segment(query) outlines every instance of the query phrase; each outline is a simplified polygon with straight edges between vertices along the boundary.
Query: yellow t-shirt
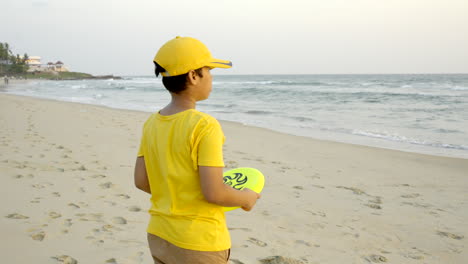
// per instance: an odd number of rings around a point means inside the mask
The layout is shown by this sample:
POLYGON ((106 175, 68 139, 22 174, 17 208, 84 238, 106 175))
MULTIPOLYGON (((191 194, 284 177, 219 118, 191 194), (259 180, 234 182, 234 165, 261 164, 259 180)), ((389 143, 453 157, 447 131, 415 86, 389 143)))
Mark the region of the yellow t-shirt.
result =
POLYGON ((209 203, 205 199, 201 189, 198 166, 224 167, 222 148, 225 138, 219 122, 214 118, 207 114, 192 109, 168 116, 164 116, 157 113, 151 115, 144 125, 142 138, 138 156, 144 156, 151 192, 151 201, 152 205, 149 211, 151 217, 147 232, 160 237, 179 247, 192 250, 205 251, 219 251, 229 249, 231 244, 224 213, 221 206, 209 203))

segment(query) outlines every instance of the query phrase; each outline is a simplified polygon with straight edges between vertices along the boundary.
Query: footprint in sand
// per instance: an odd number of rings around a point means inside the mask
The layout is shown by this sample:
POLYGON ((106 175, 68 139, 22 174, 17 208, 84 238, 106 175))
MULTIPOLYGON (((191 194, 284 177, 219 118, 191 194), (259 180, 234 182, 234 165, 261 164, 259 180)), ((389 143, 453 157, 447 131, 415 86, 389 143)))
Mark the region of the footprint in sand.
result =
POLYGON ((78 204, 82 207, 88 207, 88 204, 84 202, 78 202, 78 204))
POLYGON ((129 211, 134 212, 140 212, 142 209, 140 207, 136 206, 131 206, 127 209, 129 209, 129 211))
POLYGON ((314 211, 306 210, 306 212, 310 213, 315 216, 317 216, 326 217, 326 213, 324 212, 318 211, 314 211))
POLYGON ((335 188, 339 188, 348 190, 353 191, 354 194, 359 195, 366 194, 365 192, 357 188, 353 187, 338 186, 335 188))
POLYGON ((113 187, 115 185, 111 182, 105 182, 107 183, 103 183, 99 185, 102 189, 108 189, 113 187))
POLYGON ((31 185, 32 187, 37 189, 41 189, 45 188, 45 185, 41 184, 35 184, 31 185))
POLYGON ((414 253, 409 253, 402 255, 407 258, 415 259, 416 260, 420 260, 424 259, 424 256, 419 255, 414 253))
POLYGON ((460 235, 447 232, 441 231, 437 231, 437 234, 442 237, 445 237, 457 240, 461 240, 465 237, 462 235, 460 235))
POLYGON ((226 164, 226 168, 235 168, 239 167, 238 163, 235 161, 227 161, 226 164))
POLYGON ((103 215, 99 213, 94 213, 88 214, 80 213, 78 214, 74 214, 77 216, 82 217, 78 220, 85 221, 89 221, 102 222, 102 217, 103 215))
POLYGON ((74 203, 69 203, 68 206, 72 207, 73 208, 78 209, 81 207, 76 204, 74 203))
POLYGON ((230 259, 229 262, 229 264, 244 264, 244 262, 239 261, 241 260, 234 259, 230 259))
POLYGON ((365 206, 367 206, 373 209, 379 210, 382 209, 380 205, 376 204, 365 204, 365 206))
POLYGON ((21 163, 14 167, 16 168, 23 169, 27 168, 27 166, 28 162, 25 162, 21 163))
POLYGON ((249 228, 227 228, 230 230, 239 230, 247 232, 251 232, 253 230, 249 228))
POLYGON ((97 174, 99 175, 95 175, 89 176, 92 178, 106 178, 106 176, 101 174, 97 174))
POLYGON ((373 199, 369 200, 369 202, 377 204, 382 204, 382 198, 379 196, 374 196, 373 199))
POLYGON ((87 169, 84 165, 80 165, 82 166, 79 166, 76 170, 82 171, 86 171, 87 169))
POLYGON ((409 258, 417 260, 422 260, 426 257, 424 256, 430 256, 430 254, 429 254, 423 250, 420 249, 415 247, 412 247, 410 250, 410 252, 406 252, 401 255, 405 257, 405 258, 409 258))
POLYGON ((60 255, 62 256, 55 256, 50 258, 54 259, 60 263, 67 264, 77 264, 78 262, 77 260, 69 256, 65 255, 60 255))
POLYGON ((116 196, 120 198, 126 199, 130 199, 130 196, 126 194, 117 194, 116 196))
POLYGON ((20 214, 14 213, 12 214, 8 214, 10 215, 5 216, 6 218, 15 219, 30 219, 28 218, 30 217, 26 216, 20 214))
POLYGON ((299 260, 281 256, 273 256, 262 259, 260 259, 260 262, 263 264, 304 264, 304 262, 299 260))
POLYGON ((411 194, 401 195, 402 198, 415 198, 420 196, 420 194, 416 193, 411 194))
POLYGON ((97 228, 93 228, 95 229, 92 229, 93 234, 97 236, 101 234, 101 229, 97 228))
POLYGON ((80 176, 77 176, 73 178, 77 179, 81 181, 85 181, 86 179, 85 178, 80 176))
POLYGON ((54 211, 51 212, 48 214, 50 218, 51 217, 53 219, 60 218, 62 215, 56 212, 52 212, 54 211))
POLYGON ((381 204, 382 204, 382 200, 381 197, 377 196, 375 197, 374 198, 374 199, 369 200, 369 203, 365 205, 373 209, 378 209, 378 210, 382 209, 381 204))
POLYGON ((112 225, 108 224, 104 225, 101 228, 102 231, 107 232, 111 232, 111 234, 114 230, 118 230, 117 228, 112 225))
POLYGON ((374 255, 370 255, 363 258, 370 262, 375 263, 384 263, 388 261, 386 257, 379 255, 372 254, 374 255))
POLYGON ((300 244, 304 245, 308 247, 309 247, 313 246, 308 242, 301 240, 296 240, 295 242, 296 244, 300 244))
POLYGON ((127 220, 125 218, 121 217, 114 217, 112 220, 113 223, 116 224, 120 224, 122 225, 127 224, 127 220))
POLYGON ((92 214, 88 214, 88 217, 90 221, 102 222, 102 220, 103 214, 99 213, 96 213, 92 214))
POLYGON ((63 225, 67 227, 69 227, 73 225, 72 220, 73 219, 65 219, 63 225))
POLYGON ((266 247, 267 245, 268 244, 255 238, 250 237, 248 240, 248 241, 261 247, 266 247))
POLYGON ((44 231, 40 231, 40 232, 30 235, 30 237, 34 240, 38 241, 42 241, 45 238, 46 234, 44 231))
POLYGON ((400 203, 403 205, 408 205, 419 208, 427 208, 434 207, 431 204, 419 203, 405 202, 400 203))

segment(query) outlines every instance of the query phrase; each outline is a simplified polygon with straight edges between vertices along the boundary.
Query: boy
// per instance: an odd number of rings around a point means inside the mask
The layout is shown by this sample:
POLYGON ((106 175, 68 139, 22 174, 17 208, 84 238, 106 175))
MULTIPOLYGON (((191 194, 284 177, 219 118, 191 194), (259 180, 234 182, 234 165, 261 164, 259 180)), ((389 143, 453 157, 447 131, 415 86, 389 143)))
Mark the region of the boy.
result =
POLYGON ((210 72, 211 68, 229 68, 233 65, 229 61, 214 59, 205 45, 196 39, 187 37, 176 37, 162 46, 154 58, 156 76, 162 75, 164 85, 171 95, 171 102, 157 113, 152 114, 144 125, 141 143, 136 162, 134 178, 136 187, 150 194, 152 206, 149 212, 151 216, 147 231, 149 246, 155 263, 176 264, 209 264, 228 263, 231 244, 222 206, 239 206, 248 212, 252 209, 260 195, 249 189, 238 191, 223 183, 223 163, 222 147, 225 138, 220 125, 216 119, 207 114, 195 110, 196 102, 207 99, 212 89, 212 77, 210 72))

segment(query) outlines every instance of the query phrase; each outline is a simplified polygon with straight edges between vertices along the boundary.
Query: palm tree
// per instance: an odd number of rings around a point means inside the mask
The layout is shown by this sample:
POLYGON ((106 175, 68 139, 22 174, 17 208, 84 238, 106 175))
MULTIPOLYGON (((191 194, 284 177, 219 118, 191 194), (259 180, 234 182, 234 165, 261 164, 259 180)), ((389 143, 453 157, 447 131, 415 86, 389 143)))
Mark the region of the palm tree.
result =
POLYGON ((0 60, 3 60, 4 58, 4 54, 3 56, 4 52, 4 47, 3 43, 0 42, 0 60))
POLYGON ((10 48, 8 43, 5 43, 5 53, 6 51, 5 56, 7 58, 4 58, 8 60, 9 59, 9 55, 10 55, 12 54, 9 48, 10 48))

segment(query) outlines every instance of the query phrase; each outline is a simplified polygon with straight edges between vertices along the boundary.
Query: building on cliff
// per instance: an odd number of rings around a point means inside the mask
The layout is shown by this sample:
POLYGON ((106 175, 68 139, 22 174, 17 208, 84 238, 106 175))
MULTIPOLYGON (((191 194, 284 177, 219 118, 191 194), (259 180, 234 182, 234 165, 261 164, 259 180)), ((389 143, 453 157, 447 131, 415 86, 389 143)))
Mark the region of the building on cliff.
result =
POLYGON ((55 63, 51 62, 49 62, 46 64, 42 64, 41 61, 41 57, 37 56, 31 56, 25 61, 26 63, 29 67, 28 72, 67 72, 69 71, 67 67, 65 66, 63 62, 59 61, 55 63))

